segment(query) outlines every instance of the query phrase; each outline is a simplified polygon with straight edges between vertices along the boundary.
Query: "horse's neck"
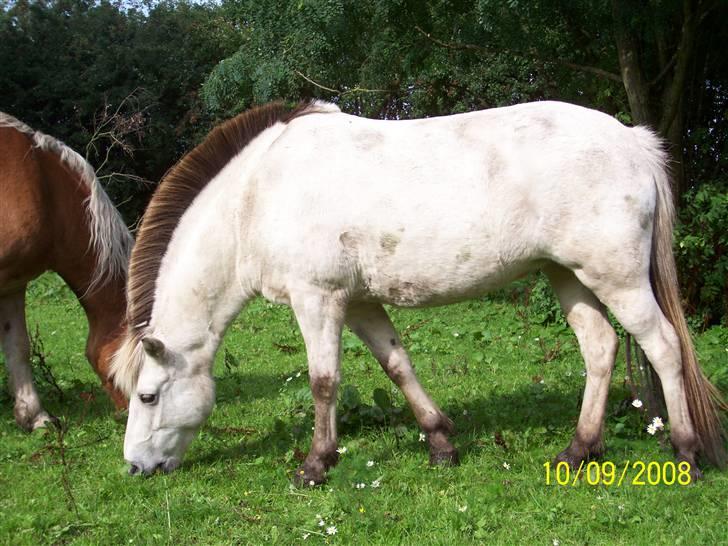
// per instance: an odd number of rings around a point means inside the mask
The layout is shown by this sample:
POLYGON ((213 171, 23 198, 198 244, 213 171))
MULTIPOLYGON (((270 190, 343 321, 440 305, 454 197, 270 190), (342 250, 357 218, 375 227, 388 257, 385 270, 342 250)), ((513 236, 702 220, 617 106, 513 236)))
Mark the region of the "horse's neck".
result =
POLYGON ((89 332, 87 351, 89 358, 95 362, 106 345, 116 341, 125 317, 125 278, 110 277, 96 286, 92 286, 99 263, 92 244, 86 204, 90 191, 87 186, 65 167, 58 165, 58 160, 53 153, 42 152, 45 172, 47 179, 46 188, 50 197, 48 218, 45 219, 48 228, 53 230, 53 248, 49 261, 50 268, 61 276, 78 298, 88 318, 89 332))
POLYGON ((228 192, 219 192, 213 187, 198 196, 193 206, 182 217, 165 253, 156 281, 155 300, 150 324, 151 330, 174 349, 199 353, 201 361, 210 362, 227 328, 245 303, 253 294, 244 287, 238 267, 239 253, 238 243, 234 225, 235 209, 234 203, 239 201, 238 196, 228 192))

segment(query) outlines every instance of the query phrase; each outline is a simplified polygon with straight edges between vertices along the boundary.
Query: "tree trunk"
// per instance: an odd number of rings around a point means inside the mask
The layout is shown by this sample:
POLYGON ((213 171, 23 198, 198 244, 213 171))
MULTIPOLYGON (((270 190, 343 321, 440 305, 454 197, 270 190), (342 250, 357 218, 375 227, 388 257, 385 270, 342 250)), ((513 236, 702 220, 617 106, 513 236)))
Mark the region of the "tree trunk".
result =
POLYGON ((637 38, 630 28, 629 15, 629 1, 619 0, 612 0, 612 10, 614 22, 615 38, 619 61, 621 74, 634 124, 646 124, 653 125, 653 118, 651 113, 649 88, 640 64, 637 38))

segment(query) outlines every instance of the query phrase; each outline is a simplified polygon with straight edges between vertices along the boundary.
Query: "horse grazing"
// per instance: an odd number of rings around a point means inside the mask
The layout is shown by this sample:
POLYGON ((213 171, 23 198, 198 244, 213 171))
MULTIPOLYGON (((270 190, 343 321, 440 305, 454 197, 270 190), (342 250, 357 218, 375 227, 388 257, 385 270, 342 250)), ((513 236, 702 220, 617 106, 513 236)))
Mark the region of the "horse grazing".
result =
POLYGON ((699 369, 679 301, 671 243, 673 210, 664 154, 657 138, 647 128, 628 128, 603 113, 563 103, 541 102, 429 119, 398 121, 364 119, 341 113, 335 105, 315 102, 290 109, 274 103, 244 113, 217 127, 164 178, 146 211, 132 255, 127 291, 129 332, 112 365, 115 384, 131 396, 124 449, 132 474, 174 470, 214 403, 211 363, 227 327, 247 301, 258 295, 292 307, 305 343, 315 407, 315 428, 310 452, 296 475, 298 483, 318 484, 338 458, 335 407, 340 376, 340 336, 345 323, 359 336, 404 394, 428 440, 432 464, 457 462, 457 452, 450 442, 451 422, 422 388, 382 304, 409 307, 441 305, 481 295, 538 268, 547 274, 581 346, 587 371, 583 405, 573 441, 557 458, 572 465, 603 452, 602 432, 608 389, 619 341, 607 317, 605 305, 640 343, 661 378, 678 459, 689 462, 697 477, 696 456, 702 452, 716 465, 724 460, 723 436, 711 387, 699 369))
POLYGON ((0 255, 0 340, 5 356, 11 390, 15 400, 14 412, 17 423, 28 431, 42 426, 51 418, 43 409, 33 383, 29 358, 30 349, 25 320, 25 292, 27 283, 48 269, 57 272, 78 297, 88 319, 89 327, 86 354, 118 409, 126 406, 126 399, 110 382, 108 372, 110 361, 124 332, 126 271, 132 244, 132 238, 121 217, 103 190, 91 166, 78 154, 56 139, 37 131, 7 114, 0 113, 0 255))

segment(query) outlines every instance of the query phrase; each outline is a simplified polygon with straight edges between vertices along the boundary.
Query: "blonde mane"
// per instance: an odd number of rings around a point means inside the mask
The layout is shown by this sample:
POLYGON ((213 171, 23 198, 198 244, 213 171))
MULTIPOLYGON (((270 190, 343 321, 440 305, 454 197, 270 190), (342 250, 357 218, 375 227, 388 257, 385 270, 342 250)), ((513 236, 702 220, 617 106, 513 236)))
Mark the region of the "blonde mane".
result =
POLYGON ((36 149, 56 154, 64 165, 74 173, 90 192, 86 202, 86 209, 88 224, 91 236, 90 247, 96 255, 97 267, 87 289, 87 293, 104 284, 109 280, 115 278, 125 279, 127 272, 127 266, 133 243, 133 239, 121 216, 102 187, 93 168, 83 157, 59 140, 34 129, 6 113, 0 112, 0 126, 14 129, 28 136, 36 149))
POLYGON ((129 395, 135 386, 143 360, 143 353, 140 342, 150 322, 155 299, 156 284, 163 257, 180 219, 196 197, 219 172, 244 148, 263 131, 278 123, 286 124, 296 118, 313 113, 340 112, 335 105, 315 101, 300 103, 292 109, 279 102, 270 103, 247 111, 215 127, 199 145, 181 159, 165 176, 155 192, 146 210, 137 235, 137 240, 130 259, 127 298, 127 317, 128 331, 121 346, 113 360, 111 371, 116 387, 129 395))

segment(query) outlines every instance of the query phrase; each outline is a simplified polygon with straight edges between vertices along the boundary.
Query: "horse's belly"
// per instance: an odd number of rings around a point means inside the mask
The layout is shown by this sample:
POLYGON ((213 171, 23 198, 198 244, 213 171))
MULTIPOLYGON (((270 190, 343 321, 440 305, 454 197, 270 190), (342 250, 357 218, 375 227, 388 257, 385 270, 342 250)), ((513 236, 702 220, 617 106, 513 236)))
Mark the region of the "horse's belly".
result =
POLYGON ((480 260, 460 253, 455 260, 437 263, 424 258, 419 265, 415 262, 398 267, 392 267, 400 264, 380 264, 374 268, 364 269, 361 273, 359 295, 358 299, 380 302, 402 307, 421 307, 443 305, 477 297, 502 287, 543 265, 544 260, 520 260, 514 261, 480 260))

